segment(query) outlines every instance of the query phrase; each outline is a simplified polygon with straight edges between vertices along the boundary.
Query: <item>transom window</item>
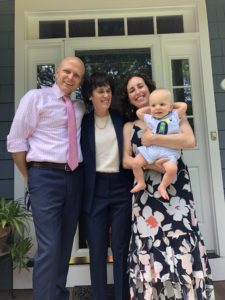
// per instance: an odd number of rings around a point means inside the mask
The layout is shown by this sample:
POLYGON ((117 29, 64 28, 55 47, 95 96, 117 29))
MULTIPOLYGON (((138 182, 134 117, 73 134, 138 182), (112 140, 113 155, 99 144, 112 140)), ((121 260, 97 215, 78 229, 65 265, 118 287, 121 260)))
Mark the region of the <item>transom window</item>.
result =
MULTIPOLYGON (((154 17, 132 18, 122 18, 98 19, 96 23, 95 20, 91 19, 73 20, 68 20, 68 37, 82 37, 105 36, 114 36, 135 35, 157 34, 178 33, 184 33, 183 16, 164 16, 156 18, 156 26, 154 27, 154 17)), ((47 21, 39 21, 39 39, 54 38, 67 38, 66 29, 67 24, 66 20, 51 20, 47 21)))
POLYGON ((85 13, 84 11, 56 12, 49 12, 49 14, 31 13, 26 14, 26 40, 35 39, 75 38, 88 37, 123 36, 142 35, 149 35, 178 33, 197 32, 199 31, 198 24, 194 7, 184 7, 182 10, 174 7, 173 10, 162 11, 162 10, 143 8, 135 10, 136 11, 127 9, 123 11, 113 11, 107 10, 99 11, 98 14, 88 11, 85 13))

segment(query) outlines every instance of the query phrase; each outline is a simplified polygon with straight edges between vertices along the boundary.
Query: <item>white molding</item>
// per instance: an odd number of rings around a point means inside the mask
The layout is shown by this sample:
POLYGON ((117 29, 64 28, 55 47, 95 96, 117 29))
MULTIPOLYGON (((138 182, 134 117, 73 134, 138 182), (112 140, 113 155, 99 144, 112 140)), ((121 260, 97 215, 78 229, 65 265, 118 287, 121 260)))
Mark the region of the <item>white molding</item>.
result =
POLYGON ((201 58, 202 70, 203 82, 206 83, 202 85, 204 90, 205 104, 205 112, 207 121, 208 141, 209 153, 210 171, 213 189, 212 191, 214 195, 214 208, 215 220, 217 232, 217 254, 221 256, 221 257, 225 257, 225 233, 224 235, 225 221, 224 217, 225 215, 225 206, 223 184, 222 174, 222 170, 220 158, 220 153, 218 137, 218 132, 216 114, 215 101, 213 83, 212 72, 211 59, 208 28, 206 7, 204 0, 198 0, 198 10, 199 20, 200 36, 201 58), (211 140, 210 135, 211 132, 217 132, 217 140, 211 140), (215 156, 218 159, 214 159, 215 156))
POLYGON ((129 17, 154 17, 159 16, 182 15, 184 24, 184 32, 194 32, 198 31, 197 21, 195 23, 196 13, 196 6, 192 4, 193 5, 167 6, 165 9, 165 6, 149 7, 143 7, 141 6, 137 8, 123 8, 109 9, 79 10, 79 9, 67 11, 62 10, 58 11, 43 11, 35 12, 33 11, 25 13, 25 39, 28 40, 38 39, 39 35, 39 21, 45 21, 62 20, 66 21, 66 31, 67 33, 66 38, 68 38, 68 20, 94 19, 96 23, 98 19, 102 19, 121 18, 125 20, 129 17))
POLYGON ((211 268, 213 281, 220 281, 225 280, 225 257, 221 257, 219 258, 209 259, 210 266, 211 268))
MULTIPOLYGON (((69 271, 67 279, 67 287, 71 287, 85 285, 90 285, 90 276, 89 265, 88 265, 82 264, 84 265, 72 265, 69 267, 69 271)), ((13 277, 13 289, 32 289, 32 280, 33 268, 29 268, 31 269, 28 271, 23 269, 20 273, 16 270, 14 270, 13 277)), ((111 263, 107 265, 107 276, 108 282, 109 284, 113 283, 113 267, 111 263)))

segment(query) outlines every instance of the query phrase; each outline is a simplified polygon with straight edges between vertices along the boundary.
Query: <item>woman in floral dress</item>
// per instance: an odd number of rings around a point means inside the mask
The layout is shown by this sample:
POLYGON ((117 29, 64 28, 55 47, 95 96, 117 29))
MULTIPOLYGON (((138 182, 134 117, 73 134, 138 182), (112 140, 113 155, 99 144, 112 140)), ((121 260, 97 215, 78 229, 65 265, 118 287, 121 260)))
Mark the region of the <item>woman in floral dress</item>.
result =
MULTIPOLYGON (((195 209, 188 170, 181 157, 178 162, 178 169, 176 181, 167 190, 170 197, 170 201, 165 201, 160 195, 157 188, 162 178, 162 162, 151 166, 145 171, 146 189, 133 195, 132 226, 132 232, 128 262, 128 269, 130 281, 130 296, 132 300, 182 300, 210 300, 215 299, 210 267, 208 261, 206 251, 196 218, 195 209)), ((124 166, 129 169, 137 146, 153 144, 177 149, 192 148, 195 144, 195 139, 191 127, 186 119, 181 121, 181 133, 168 135, 154 135, 149 132, 143 133, 143 126, 136 116, 136 109, 148 104, 149 93, 155 89, 155 85, 144 76, 139 74, 128 77, 122 88, 121 99, 122 112, 127 121, 124 127, 124 166)))

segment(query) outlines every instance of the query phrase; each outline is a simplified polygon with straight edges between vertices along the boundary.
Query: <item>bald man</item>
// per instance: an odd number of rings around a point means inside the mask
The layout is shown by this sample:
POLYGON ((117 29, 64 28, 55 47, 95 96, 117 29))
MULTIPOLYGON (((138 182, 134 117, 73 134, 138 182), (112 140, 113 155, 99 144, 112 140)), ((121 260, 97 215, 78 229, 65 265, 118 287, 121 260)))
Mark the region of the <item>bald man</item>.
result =
POLYGON ((83 184, 82 155, 80 147, 80 127, 85 108, 82 101, 71 102, 69 95, 81 85, 85 70, 83 62, 78 57, 66 57, 60 64, 56 71, 56 83, 51 87, 30 90, 22 98, 12 124, 7 140, 7 147, 13 158, 16 165, 23 176, 25 184, 29 189, 31 205, 38 247, 34 260, 33 281, 33 300, 69 300, 69 294, 66 288, 66 282, 72 246, 80 212, 83 184), (71 134, 68 119, 69 114, 67 104, 70 105, 74 126, 71 134), (74 139, 73 144, 75 150, 69 151, 69 135, 74 139), (72 152, 72 165, 70 157, 72 152))

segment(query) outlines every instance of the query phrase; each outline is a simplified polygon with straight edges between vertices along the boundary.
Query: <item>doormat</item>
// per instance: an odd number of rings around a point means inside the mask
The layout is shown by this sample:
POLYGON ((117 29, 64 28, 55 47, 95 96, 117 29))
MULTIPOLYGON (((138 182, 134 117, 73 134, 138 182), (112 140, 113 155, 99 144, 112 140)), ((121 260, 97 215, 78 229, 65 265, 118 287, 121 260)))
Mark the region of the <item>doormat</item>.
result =
MULTIPOLYGON (((90 300, 92 299, 92 295, 91 286, 74 286, 72 292, 72 300, 90 300)), ((107 299, 109 300, 113 300, 113 285, 108 285, 108 294, 107 299)))

